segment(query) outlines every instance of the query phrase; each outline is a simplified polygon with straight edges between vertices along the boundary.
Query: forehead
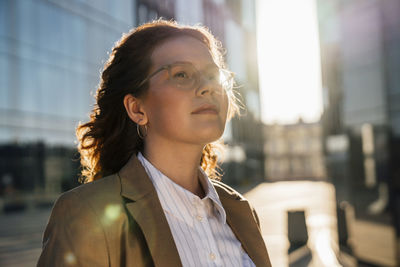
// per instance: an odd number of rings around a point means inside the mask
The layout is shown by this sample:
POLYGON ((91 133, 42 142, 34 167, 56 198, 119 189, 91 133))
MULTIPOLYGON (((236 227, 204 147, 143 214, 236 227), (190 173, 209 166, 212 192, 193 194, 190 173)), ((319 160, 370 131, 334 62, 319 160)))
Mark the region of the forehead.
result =
POLYGON ((167 40, 155 48, 151 56, 152 64, 153 68, 157 68, 164 65, 169 64, 180 61, 186 61, 190 62, 199 67, 206 66, 211 64, 215 64, 212 56, 208 48, 205 44, 198 40, 192 37, 186 36, 176 37, 167 40))

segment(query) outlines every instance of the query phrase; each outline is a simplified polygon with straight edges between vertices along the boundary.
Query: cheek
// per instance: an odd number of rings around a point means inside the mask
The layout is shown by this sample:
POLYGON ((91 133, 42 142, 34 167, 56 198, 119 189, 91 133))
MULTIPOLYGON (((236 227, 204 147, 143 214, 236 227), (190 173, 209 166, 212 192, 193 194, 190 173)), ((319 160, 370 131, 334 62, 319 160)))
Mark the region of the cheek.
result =
POLYGON ((221 107, 221 111, 223 111, 224 118, 226 121, 227 117, 229 108, 229 99, 227 95, 228 94, 225 94, 222 100, 221 107))
POLYGON ((165 91, 163 94, 155 93, 150 101, 148 102, 149 110, 148 114, 150 123, 153 124, 153 127, 159 129, 163 129, 171 127, 175 127, 176 124, 179 124, 186 111, 184 106, 184 102, 180 96, 171 92, 165 91))

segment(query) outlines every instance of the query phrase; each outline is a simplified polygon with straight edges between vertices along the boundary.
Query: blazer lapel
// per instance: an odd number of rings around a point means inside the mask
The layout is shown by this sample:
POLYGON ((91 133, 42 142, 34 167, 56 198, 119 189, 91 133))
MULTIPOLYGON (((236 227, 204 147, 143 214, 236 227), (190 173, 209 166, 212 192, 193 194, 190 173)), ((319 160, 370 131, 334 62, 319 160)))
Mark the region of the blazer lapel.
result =
POLYGON ((145 170, 135 155, 133 155, 126 165, 120 170, 119 175, 121 182, 121 195, 131 201, 126 204, 128 210, 141 228, 146 239, 147 244, 150 250, 155 266, 182 266, 180 259, 179 254, 177 249, 165 215, 155 189, 145 170))
POLYGON ((227 216, 227 221, 235 235, 242 244, 243 247, 256 266, 264 266, 271 267, 270 262, 266 246, 256 222, 255 221, 248 201, 236 194, 231 194, 217 185, 215 186, 227 216))

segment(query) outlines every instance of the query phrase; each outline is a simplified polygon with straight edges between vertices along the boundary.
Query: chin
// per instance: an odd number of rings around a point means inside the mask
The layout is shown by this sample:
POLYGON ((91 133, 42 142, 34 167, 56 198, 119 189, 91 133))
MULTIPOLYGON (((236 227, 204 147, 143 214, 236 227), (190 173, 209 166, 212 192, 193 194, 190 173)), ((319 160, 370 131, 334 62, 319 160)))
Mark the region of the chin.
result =
POLYGON ((194 142, 195 141, 200 142, 198 143, 207 144, 216 141, 221 138, 222 135, 224 131, 224 129, 220 129, 211 131, 206 131, 206 129, 202 129, 202 130, 197 132, 192 135, 192 140, 194 136, 195 138, 194 142))

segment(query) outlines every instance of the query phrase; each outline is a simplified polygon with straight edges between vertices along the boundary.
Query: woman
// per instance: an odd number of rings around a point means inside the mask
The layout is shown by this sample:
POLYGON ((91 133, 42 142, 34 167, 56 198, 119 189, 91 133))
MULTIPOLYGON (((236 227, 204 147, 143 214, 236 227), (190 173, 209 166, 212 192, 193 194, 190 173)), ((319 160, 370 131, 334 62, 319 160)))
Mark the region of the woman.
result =
POLYGON ((173 22, 159 20, 141 26, 124 36, 114 48, 102 74, 102 78, 97 94, 97 104, 92 113, 90 122, 79 126, 77 132, 83 168, 82 174, 85 184, 61 195, 55 204, 43 237, 43 250, 37 266, 270 266, 268 255, 263 241, 255 212, 241 195, 216 179, 217 158, 215 141, 221 137, 227 120, 238 110, 232 92, 232 78, 224 68, 221 46, 204 27, 181 26, 173 22))

